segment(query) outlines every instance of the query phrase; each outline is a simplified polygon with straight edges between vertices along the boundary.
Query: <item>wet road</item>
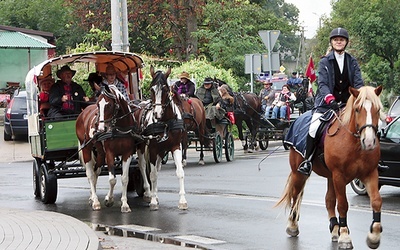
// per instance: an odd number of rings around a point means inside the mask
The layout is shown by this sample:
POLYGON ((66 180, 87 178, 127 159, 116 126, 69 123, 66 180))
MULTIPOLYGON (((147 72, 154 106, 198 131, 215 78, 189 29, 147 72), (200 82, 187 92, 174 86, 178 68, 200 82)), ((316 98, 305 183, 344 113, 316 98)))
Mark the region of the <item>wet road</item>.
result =
MULTIPOLYGON (((92 211, 88 204, 89 188, 86 178, 62 179, 58 181, 58 197, 55 205, 45 205, 33 197, 32 184, 32 161, 19 157, 20 149, 27 150, 25 142, 2 142, 1 147, 13 147, 17 149, 17 153, 1 157, 5 159, 13 158, 16 160, 0 162, 0 207, 23 208, 61 212, 79 219, 85 222, 104 225, 129 227, 144 226, 153 233, 166 238, 179 236, 202 246, 213 249, 337 249, 336 244, 330 241, 327 215, 324 205, 324 198, 326 187, 325 179, 313 175, 308 181, 303 202, 300 219, 300 235, 296 238, 289 238, 285 232, 287 215, 283 208, 273 208, 283 190, 289 170, 287 157, 289 153, 272 142, 267 151, 247 155, 237 149, 235 153, 235 161, 228 163, 224 160, 218 164, 214 164, 211 152, 206 153, 206 166, 197 166, 197 158, 191 153, 188 165, 185 169, 185 184, 189 209, 181 212, 177 207, 179 186, 171 159, 161 170, 159 178, 159 192, 160 210, 151 212, 146 203, 134 193, 130 193, 129 198, 132 213, 121 215, 118 201, 111 209, 102 205, 102 211, 92 211), (263 162, 264 157, 271 153, 263 162)), ((384 229, 380 249, 398 249, 397 237, 400 209, 400 189, 384 186, 381 190, 384 202, 382 220, 384 229)), ((355 249, 367 249, 365 240, 372 218, 367 197, 356 196, 348 186, 348 195, 350 206, 348 220, 355 249)), ((108 191, 107 177, 103 176, 99 180, 98 194, 102 200, 108 191)), ((118 178, 116 193, 117 201, 120 197, 120 179, 118 178)))

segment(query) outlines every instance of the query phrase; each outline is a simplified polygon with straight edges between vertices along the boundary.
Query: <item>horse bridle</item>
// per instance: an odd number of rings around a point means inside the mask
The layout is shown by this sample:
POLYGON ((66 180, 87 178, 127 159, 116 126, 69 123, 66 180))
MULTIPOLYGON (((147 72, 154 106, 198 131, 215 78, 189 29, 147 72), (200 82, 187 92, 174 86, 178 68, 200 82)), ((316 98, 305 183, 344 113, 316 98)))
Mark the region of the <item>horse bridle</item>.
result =
MULTIPOLYGON (((338 120, 342 127, 345 127, 347 131, 353 135, 354 137, 359 138, 361 137, 361 134, 364 129, 368 128, 372 128, 375 132, 376 135, 378 132, 378 127, 372 124, 366 124, 360 127, 359 127, 357 123, 356 127, 356 131, 355 133, 353 132, 345 126, 343 124, 336 112, 334 112, 336 119, 338 120)), ((338 132, 336 131, 335 133, 330 135, 331 136, 335 135, 338 132)), ((332 125, 334 120, 331 120, 333 121, 329 124, 332 125)))

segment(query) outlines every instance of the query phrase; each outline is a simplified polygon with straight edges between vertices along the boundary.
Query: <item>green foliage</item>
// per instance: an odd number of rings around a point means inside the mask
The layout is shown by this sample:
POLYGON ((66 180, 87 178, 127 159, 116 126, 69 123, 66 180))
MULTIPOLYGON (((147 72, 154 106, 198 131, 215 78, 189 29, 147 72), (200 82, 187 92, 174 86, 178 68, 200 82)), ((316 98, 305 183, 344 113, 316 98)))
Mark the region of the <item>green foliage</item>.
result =
MULTIPOLYGON (((231 71, 220 68, 213 66, 204 58, 199 59, 195 59, 185 62, 180 65, 173 65, 157 60, 151 58, 145 55, 141 56, 146 63, 146 64, 143 70, 144 79, 141 84, 141 88, 144 96, 149 96, 148 90, 151 83, 150 66, 153 65, 156 70, 161 70, 166 71, 171 66, 172 72, 169 78, 170 81, 174 81, 179 80, 179 75, 184 71, 188 72, 193 80, 196 84, 196 87, 199 87, 202 83, 205 77, 215 77, 224 81, 236 91, 238 88, 238 84, 231 71)), ((173 82, 169 83, 172 84, 173 82)))

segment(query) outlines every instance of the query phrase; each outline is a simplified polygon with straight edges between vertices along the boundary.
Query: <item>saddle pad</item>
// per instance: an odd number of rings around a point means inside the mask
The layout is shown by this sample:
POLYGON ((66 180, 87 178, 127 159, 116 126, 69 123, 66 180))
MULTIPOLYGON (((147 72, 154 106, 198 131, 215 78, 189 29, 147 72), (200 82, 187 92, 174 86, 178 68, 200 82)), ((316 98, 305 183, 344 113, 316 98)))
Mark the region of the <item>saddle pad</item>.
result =
POLYGON ((284 143, 291 146, 300 154, 304 157, 306 148, 306 143, 307 135, 309 131, 310 124, 311 124, 312 113, 311 111, 307 111, 300 116, 294 121, 290 127, 288 132, 285 137, 284 143))

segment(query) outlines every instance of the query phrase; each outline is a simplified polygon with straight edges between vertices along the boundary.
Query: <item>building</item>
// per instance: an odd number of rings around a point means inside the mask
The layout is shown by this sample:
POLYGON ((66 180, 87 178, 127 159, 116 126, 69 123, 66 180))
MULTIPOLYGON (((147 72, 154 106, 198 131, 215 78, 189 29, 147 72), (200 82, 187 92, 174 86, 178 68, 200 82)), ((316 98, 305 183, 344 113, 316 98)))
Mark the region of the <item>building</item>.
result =
POLYGON ((53 33, 33 30, 0 25, 0 89, 13 85, 18 85, 23 88, 24 88, 25 77, 29 70, 34 66, 49 58, 54 57, 55 53, 55 39, 53 33))

